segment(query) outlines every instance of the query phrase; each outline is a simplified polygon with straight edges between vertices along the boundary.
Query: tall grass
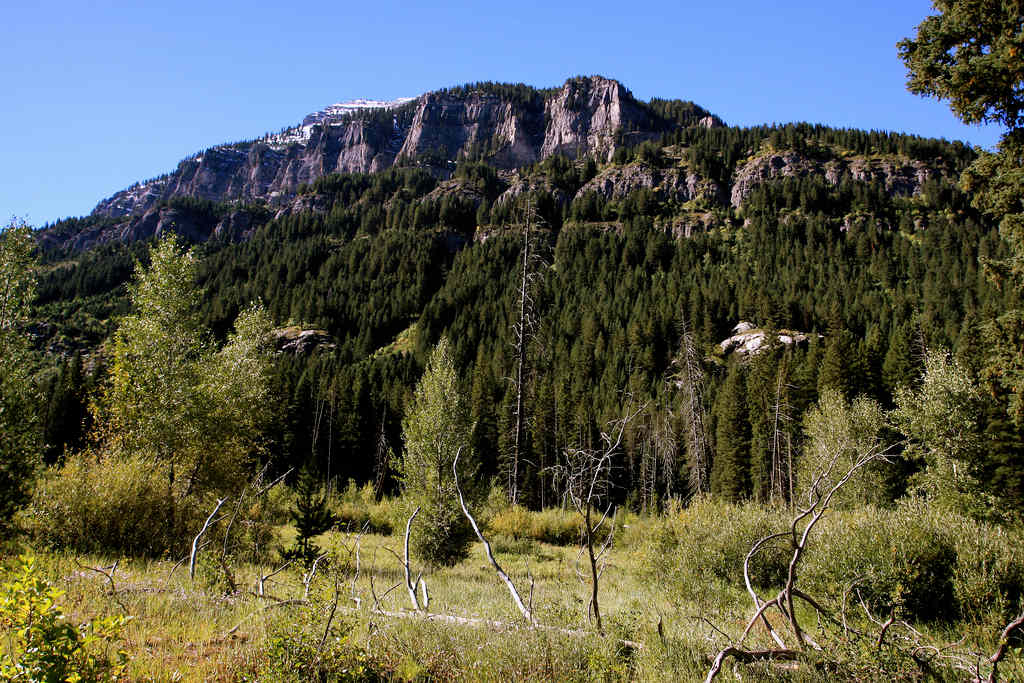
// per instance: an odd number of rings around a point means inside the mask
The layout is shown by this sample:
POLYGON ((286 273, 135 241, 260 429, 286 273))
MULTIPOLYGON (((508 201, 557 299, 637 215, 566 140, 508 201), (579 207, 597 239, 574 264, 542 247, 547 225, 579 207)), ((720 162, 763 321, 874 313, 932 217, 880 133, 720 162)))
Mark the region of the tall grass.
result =
MULTIPOLYGON (((502 506, 495 500, 481 510, 500 560, 545 629, 526 625, 476 544, 468 559, 451 568, 423 569, 430 596, 430 612, 470 620, 460 625, 415 615, 403 584, 401 534, 362 534, 356 554, 356 534, 343 527, 316 539, 331 554, 313 579, 306 602, 302 571, 291 566, 266 583, 264 598, 254 596, 257 577, 276 568, 268 557, 261 566, 233 561, 239 591, 226 592, 209 557, 194 582, 168 559, 122 559, 114 575, 115 586, 91 568, 109 566, 115 558, 52 552, 40 558, 47 577, 64 590, 63 609, 75 623, 124 611, 134 617, 124 630, 132 680, 467 680, 698 680, 706 674, 710 656, 740 633, 753 608, 742 582, 742 559, 758 537, 786 528, 789 517, 785 510, 700 500, 657 517, 618 514, 615 540, 601 584, 602 611, 606 614, 606 636, 597 634, 587 615, 588 584, 578 574, 578 520, 563 510, 536 512, 502 506)), ((857 509, 832 512, 814 533, 798 584, 837 613, 852 582, 858 581, 869 607, 883 617, 894 607, 927 636, 944 643, 967 636, 961 647, 990 654, 1006 614, 1020 608, 1023 560, 1021 534, 908 504, 891 510, 857 509), (950 608, 929 611, 929 605, 941 598, 950 608)), ((916 680, 925 676, 917 663, 897 647, 880 648, 814 631, 827 651, 792 670, 761 663, 735 669, 744 680, 916 680)), ((331 503, 357 519, 388 519, 404 532, 400 501, 375 501, 366 489, 350 488, 331 503)), ((767 593, 781 582, 788 554, 781 543, 754 561, 753 581, 767 593)), ((876 630, 857 605, 847 610, 850 626, 876 630)), ((1001 669, 1010 678, 1024 676, 1019 655, 1001 669)), ((772 644, 763 631, 754 630, 751 645, 772 644)), ((938 679, 959 679, 936 665, 938 679)))

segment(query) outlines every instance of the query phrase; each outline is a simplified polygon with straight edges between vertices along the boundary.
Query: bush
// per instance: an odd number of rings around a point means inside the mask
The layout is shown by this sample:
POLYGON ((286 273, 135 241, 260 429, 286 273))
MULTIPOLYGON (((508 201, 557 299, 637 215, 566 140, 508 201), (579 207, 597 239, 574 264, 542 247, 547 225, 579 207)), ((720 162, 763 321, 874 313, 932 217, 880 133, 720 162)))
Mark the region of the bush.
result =
POLYGON ((359 531, 365 528, 371 533, 389 535, 396 529, 404 527, 400 506, 396 505, 394 500, 388 499, 377 501, 372 484, 366 484, 360 488, 351 479, 347 488, 332 502, 331 506, 337 520, 338 527, 352 531, 359 531))
POLYGON ((433 567, 446 566, 453 566, 467 557, 475 534, 461 511, 453 508, 449 505, 424 505, 419 501, 406 500, 408 515, 412 515, 417 506, 420 510, 412 524, 410 538, 410 547, 414 555, 433 567))
POLYGON ((839 601, 852 584, 873 610, 886 617, 895 610, 897 617, 921 621, 946 620, 954 618, 965 609, 984 611, 983 601, 990 599, 998 588, 986 585, 990 577, 980 570, 978 557, 968 557, 977 549, 967 547, 977 543, 970 537, 985 536, 981 524, 924 505, 912 504, 889 510, 862 508, 835 515, 822 522, 816 539, 812 540, 802 574, 806 590, 839 601))
POLYGON ((127 654, 119 650, 112 660, 107 652, 111 644, 118 639, 128 617, 118 616, 96 619, 77 628, 66 622, 63 614, 56 604, 62 594, 41 577, 32 557, 19 557, 19 567, 16 573, 0 584, 0 633, 6 634, 5 648, 0 649, 0 679, 11 681, 79 681, 83 682, 120 680, 127 665, 127 654))
POLYGON ((332 626, 321 649, 320 644, 324 627, 308 617, 297 623, 291 621, 281 624, 270 634, 262 651, 256 680, 272 683, 307 681, 368 682, 392 680, 390 676, 376 664, 364 650, 350 643, 348 637, 348 627, 343 624, 332 626))
MULTIPOLYGON (((63 467, 50 469, 38 482, 31 502, 23 516, 23 522, 33 539, 43 545, 57 549, 68 549, 86 553, 122 552, 129 555, 158 555, 173 544, 172 534, 168 519, 167 474, 144 458, 122 460, 106 459, 97 460, 90 456, 82 455, 68 459, 63 467)), ((187 509, 176 512, 202 524, 198 510, 187 509)))
MULTIPOLYGON (((531 540, 556 545, 569 545, 581 543, 583 529, 583 518, 577 511, 557 508, 551 508, 539 511, 531 511, 519 506, 508 506, 497 511, 487 523, 488 530, 516 540, 531 540)), ((597 542, 603 542, 611 526, 606 522, 597 535, 597 542)))
MULTIPOLYGON (((645 560, 646 570, 654 576, 671 581, 685 592, 698 589, 710 576, 739 587, 743 586, 743 563, 748 552, 759 538, 787 529, 788 519, 780 510, 755 504, 731 504, 708 498, 700 498, 684 509, 670 509, 651 532, 645 560)), ((752 560, 750 571, 752 584, 762 587, 780 585, 785 579, 791 553, 785 539, 766 544, 752 560)))
MULTIPOLYGON (((38 481, 30 503, 20 516, 20 524, 38 544, 46 547, 102 554, 113 553, 134 556, 158 556, 170 549, 183 553, 213 508, 212 493, 202 497, 193 495, 177 501, 174 509, 175 525, 170 524, 167 469, 146 458, 98 458, 86 453, 72 457, 61 467, 50 468, 38 481)), ((274 513, 275 497, 254 502, 239 513, 248 523, 233 525, 231 547, 251 554, 253 560, 270 546, 273 533, 269 519, 274 513)))
POLYGON ((1024 597, 1024 537, 1019 529, 1012 530, 962 517, 949 516, 942 527, 954 538, 957 558, 952 577, 953 592, 961 618, 971 622, 1002 626, 1020 611, 1021 601, 1024 597))

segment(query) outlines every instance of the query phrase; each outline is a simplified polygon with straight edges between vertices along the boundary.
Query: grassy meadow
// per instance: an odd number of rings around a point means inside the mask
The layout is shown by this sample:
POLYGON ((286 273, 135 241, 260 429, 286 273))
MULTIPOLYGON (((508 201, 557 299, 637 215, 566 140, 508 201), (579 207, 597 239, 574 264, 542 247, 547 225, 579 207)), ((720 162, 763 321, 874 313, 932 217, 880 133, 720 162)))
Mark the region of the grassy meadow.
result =
MULTIPOLYGON (((306 588, 304 567, 294 564, 265 581, 261 596, 258 581, 282 564, 274 552, 257 564, 239 556, 220 560, 216 542, 200 553, 193 579, 186 562, 78 555, 52 550, 36 553, 39 574, 63 593, 57 604, 71 624, 122 613, 131 616, 118 641, 105 646, 126 652, 128 680, 302 681, 307 680, 703 680, 716 653, 739 637, 754 611, 743 583, 743 557, 759 536, 785 528, 788 513, 782 509, 704 501, 657 516, 619 514, 599 585, 604 634, 588 619, 589 567, 576 542, 577 518, 561 509, 536 512, 491 505, 480 511, 496 557, 531 606, 539 627, 529 627, 476 542, 469 558, 453 566, 423 571, 430 601, 425 614, 415 612, 406 586, 402 562, 404 522, 400 500, 375 503, 351 491, 333 500, 340 527, 315 539, 326 555, 306 588)), ((968 669, 996 650, 1000 628, 1017 607, 1024 581, 1024 541, 1000 528, 906 508, 835 510, 816 528, 797 583, 828 611, 822 615, 798 602, 798 618, 822 651, 810 650, 799 662, 726 662, 720 680, 971 680, 968 669), (893 618, 882 643, 878 635, 890 614, 893 618)), ((773 597, 784 579, 788 555, 782 546, 759 554, 751 563, 751 583, 763 598, 773 597)), ((1000 680, 1024 680, 1024 659, 1013 649, 1000 667, 1000 680)), ((758 623, 743 645, 753 650, 774 646, 765 628, 758 623)), ((277 544, 287 547, 295 531, 281 524, 277 544)), ((784 635, 786 626, 778 613, 770 613, 771 624, 784 635)), ((4 559, 7 570, 16 562, 13 552, 4 559)), ((412 559, 413 578, 423 569, 412 559)))

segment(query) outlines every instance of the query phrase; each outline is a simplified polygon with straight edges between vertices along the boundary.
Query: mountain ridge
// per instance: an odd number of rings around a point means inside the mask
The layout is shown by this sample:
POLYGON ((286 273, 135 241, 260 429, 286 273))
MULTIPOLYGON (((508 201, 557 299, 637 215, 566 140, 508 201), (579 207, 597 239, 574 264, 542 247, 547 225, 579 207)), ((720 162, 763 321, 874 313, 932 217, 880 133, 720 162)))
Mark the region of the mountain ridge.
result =
MULTIPOLYGON (((383 102, 341 103, 307 116, 301 125, 257 140, 215 146, 182 161, 172 173, 131 186, 99 202, 91 214, 113 218, 143 214, 161 201, 184 196, 216 201, 284 203, 302 185, 330 173, 349 172, 375 173, 398 163, 426 166, 438 177, 447 177, 458 159, 481 157, 497 168, 516 168, 559 153, 574 158, 588 153, 608 158, 618 146, 639 142, 672 128, 616 81, 599 76, 569 78, 561 88, 542 90, 527 86, 485 83, 429 92, 414 98, 383 102)), ((687 103, 692 109, 692 124, 722 125, 720 119, 699 106, 687 103)))

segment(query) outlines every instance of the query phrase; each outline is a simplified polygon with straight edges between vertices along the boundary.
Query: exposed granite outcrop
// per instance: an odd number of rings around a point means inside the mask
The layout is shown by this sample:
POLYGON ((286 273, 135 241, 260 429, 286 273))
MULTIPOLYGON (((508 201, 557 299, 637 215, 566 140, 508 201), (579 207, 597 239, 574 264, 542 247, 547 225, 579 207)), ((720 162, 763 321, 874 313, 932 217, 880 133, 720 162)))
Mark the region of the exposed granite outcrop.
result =
POLYGON ((305 329, 295 326, 274 330, 273 334, 277 351, 281 353, 306 354, 316 350, 332 350, 336 348, 336 340, 325 330, 305 329))
POLYGON ((640 189, 647 189, 652 191, 657 199, 680 202, 685 202, 701 197, 715 203, 723 202, 725 194, 715 181, 701 177, 683 168, 675 167, 664 169, 655 168, 643 162, 635 162, 625 166, 607 168, 587 183, 575 195, 579 197, 591 192, 610 200, 619 200, 640 189))
POLYGON ((806 344, 813 335, 821 339, 821 335, 816 335, 790 330, 775 330, 773 339, 769 339, 768 331, 746 321, 741 321, 733 329, 733 335, 719 343, 717 351, 722 356, 734 354, 740 357, 753 356, 780 344, 785 346, 794 345, 800 346, 806 344))

